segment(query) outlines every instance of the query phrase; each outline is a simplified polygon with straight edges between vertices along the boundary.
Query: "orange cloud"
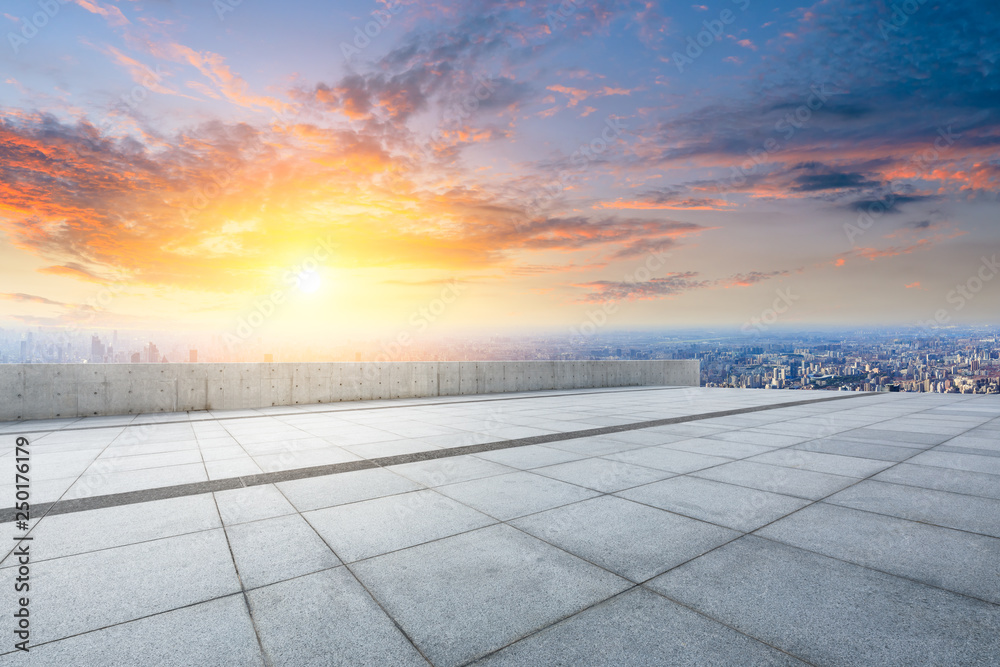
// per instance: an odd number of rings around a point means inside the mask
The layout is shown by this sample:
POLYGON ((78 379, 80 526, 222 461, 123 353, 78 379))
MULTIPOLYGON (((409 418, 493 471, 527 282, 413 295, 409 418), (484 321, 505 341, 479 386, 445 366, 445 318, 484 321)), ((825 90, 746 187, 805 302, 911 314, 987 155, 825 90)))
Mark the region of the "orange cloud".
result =
POLYGON ((737 274, 726 279, 718 281, 719 286, 725 289, 748 287, 772 278, 790 275, 789 270, 781 270, 779 271, 766 272, 754 271, 743 274, 737 274))
MULTIPOLYGON (((862 258, 871 261, 903 255, 910 254, 919 250, 926 250, 942 241, 958 237, 967 233, 958 229, 948 234, 939 233, 929 237, 920 239, 908 245, 900 246, 893 246, 879 249, 868 247, 858 248, 844 253, 840 253, 832 263, 836 266, 843 266, 847 259, 862 258)), ((890 238, 896 234, 890 234, 885 238, 890 238)))
POLYGON ((621 96, 629 96, 633 91, 628 89, 605 86, 595 91, 590 91, 583 89, 565 86, 558 84, 546 87, 547 89, 568 96, 567 108, 571 108, 577 106, 580 102, 592 97, 621 96))
POLYGON ((161 84, 163 76, 160 72, 155 71, 144 64, 126 55, 111 45, 105 47, 104 52, 112 57, 113 61, 127 70, 134 82, 154 92, 170 95, 177 95, 191 99, 196 99, 178 92, 161 84))
POLYGON ((737 207, 735 203, 719 199, 708 199, 691 198, 680 201, 667 202, 633 201, 597 202, 593 208, 606 209, 664 210, 725 210, 737 207))
POLYGON ((106 284, 112 281, 98 276, 78 264, 72 263, 64 265, 57 265, 45 267, 38 269, 38 273, 60 276, 69 277, 87 282, 106 284))
POLYGON ((248 83, 225 64, 225 60, 221 55, 210 52, 199 52, 184 45, 174 42, 158 42, 146 41, 140 43, 154 56, 175 62, 186 63, 195 68, 211 81, 222 96, 235 104, 245 107, 260 107, 269 109, 277 113, 283 113, 290 109, 291 105, 269 96, 254 95, 250 92, 248 83))
MULTIPOLYGON (((280 268, 293 264, 320 239, 331 237, 338 246, 339 267, 414 267, 465 270, 500 265, 513 272, 528 253, 596 250, 620 259, 671 247, 682 237, 704 231, 702 225, 666 220, 528 216, 490 191, 440 180, 431 187, 416 184, 427 172, 393 156, 377 136, 301 123, 277 124, 265 129, 215 123, 171 137, 158 137, 155 149, 139 148, 134 141, 105 136, 90 124, 66 125, 45 116, 8 114, 0 123, 0 149, 6 157, 0 171, 0 224, 15 245, 51 262, 40 272, 99 283, 108 275, 121 276, 132 284, 231 293, 264 290, 280 268)), ((457 140, 476 141, 484 137, 459 129, 457 140)))
POLYGON ((116 27, 126 25, 130 23, 117 6, 113 5, 102 5, 94 0, 71 0, 76 4, 87 11, 94 14, 101 16, 106 19, 109 25, 116 27))
POLYGON ((20 293, 0 293, 0 299, 22 302, 36 303, 46 305, 51 305, 63 307, 67 305, 61 302, 53 301, 53 300, 35 295, 20 293))

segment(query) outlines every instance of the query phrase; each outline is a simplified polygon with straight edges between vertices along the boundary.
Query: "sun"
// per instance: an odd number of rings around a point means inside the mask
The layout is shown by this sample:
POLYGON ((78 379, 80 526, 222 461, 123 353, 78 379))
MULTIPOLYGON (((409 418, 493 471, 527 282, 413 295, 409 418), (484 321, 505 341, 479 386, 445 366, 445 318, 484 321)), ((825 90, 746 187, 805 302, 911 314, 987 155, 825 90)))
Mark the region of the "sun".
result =
POLYGON ((296 282, 298 287, 303 293, 312 294, 316 292, 321 287, 321 282, 319 274, 315 271, 303 271, 298 274, 296 282))

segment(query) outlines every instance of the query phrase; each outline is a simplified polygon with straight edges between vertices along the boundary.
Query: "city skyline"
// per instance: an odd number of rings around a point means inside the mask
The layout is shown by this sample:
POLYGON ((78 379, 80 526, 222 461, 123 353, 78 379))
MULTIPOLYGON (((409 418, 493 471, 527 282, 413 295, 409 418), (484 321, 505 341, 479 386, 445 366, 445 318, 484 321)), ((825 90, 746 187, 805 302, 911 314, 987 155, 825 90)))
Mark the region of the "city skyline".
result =
POLYGON ((302 345, 362 336, 414 342, 486 332, 563 331, 568 338, 584 330, 728 327, 753 335, 784 327, 888 325, 940 330, 957 325, 998 323, 997 200, 1000 183, 997 59, 998 9, 986 2, 759 5, 749 0, 667 7, 664 3, 361 2, 284 4, 14 0, 0 17, 7 42, 0 50, 0 257, 3 263, 0 326, 167 331, 302 345))
POLYGON ((864 391, 899 391, 932 393, 1000 393, 1000 327, 953 327, 936 331, 921 329, 878 329, 774 330, 748 335, 741 330, 693 329, 682 331, 596 331, 569 336, 558 333, 512 336, 455 336, 417 343, 386 339, 338 339, 317 347, 290 345, 280 340, 259 338, 231 346, 224 337, 162 332, 75 332, 36 328, 37 332, 0 329, 0 363, 209 363, 256 362, 267 367, 276 363, 333 362, 367 362, 374 366, 385 362, 438 361, 589 361, 698 359, 701 386, 746 389, 864 391))

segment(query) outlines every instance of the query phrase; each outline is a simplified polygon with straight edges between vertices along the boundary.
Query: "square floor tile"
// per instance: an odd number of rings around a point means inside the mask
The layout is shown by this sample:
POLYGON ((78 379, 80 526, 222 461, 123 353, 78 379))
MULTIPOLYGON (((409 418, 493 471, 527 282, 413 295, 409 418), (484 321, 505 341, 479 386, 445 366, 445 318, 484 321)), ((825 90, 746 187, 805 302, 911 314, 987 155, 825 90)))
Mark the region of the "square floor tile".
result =
POLYGON ((666 448, 697 453, 736 459, 743 458, 766 452, 774 451, 772 447, 744 443, 728 442, 706 438, 690 438, 665 445, 666 448))
POLYGON ((898 442, 903 446, 922 448, 939 444, 951 438, 953 434, 946 435, 935 433, 884 429, 884 428, 871 427, 842 432, 839 436, 846 439, 855 439, 865 441, 888 443, 898 442))
POLYGON ((267 484, 223 491, 214 494, 223 523, 227 525, 250 522, 295 513, 295 509, 274 485, 267 484))
POLYGON ((789 448, 777 450, 759 455, 747 460, 754 462, 812 471, 860 478, 867 477, 893 465, 890 461, 880 461, 872 459, 822 453, 789 448))
POLYGON ((551 510, 513 521, 513 525, 541 539, 636 582, 644 581, 739 536, 738 532, 619 498, 605 496, 551 510))
POLYGON ((603 458, 610 459, 676 473, 687 473, 705 468, 730 462, 732 459, 671 449, 664 447, 648 447, 609 455, 603 458))
POLYGON ((599 495, 594 491, 529 472, 516 472, 481 479, 438 487, 439 492, 500 520, 506 520, 599 495))
POLYGON ((427 663, 391 620, 346 568, 340 567, 286 581, 250 591, 248 596, 262 644, 273 664, 318 667, 333 665, 372 667, 398 666, 403 667, 427 667, 427 663))
POLYGON ((1000 556, 1000 539, 822 503, 817 503, 761 529, 756 534, 802 548, 996 603, 1000 603, 1000 578, 997 573, 1000 556))
POLYGON ((630 443, 611 439, 606 436, 593 436, 549 443, 545 446, 586 456, 602 456, 635 449, 642 448, 642 444, 630 443))
POLYGON ((312 528, 297 514, 293 514, 254 522, 227 526, 226 530, 233 556, 244 588, 254 588, 340 565, 340 561, 312 528))
POLYGON ((1000 607, 749 535, 656 578, 649 587, 749 635, 817 665, 954 665, 991 664, 1000 652, 1000 607))
POLYGON ((546 446, 536 445, 525 446, 484 452, 475 455, 475 456, 516 469, 525 470, 577 460, 583 458, 582 454, 568 452, 546 446))
POLYGON ((794 445, 811 439, 815 436, 789 435, 758 431, 740 429, 706 436, 706 438, 738 443, 766 446, 776 448, 794 445))
POLYGON ((305 511, 417 490, 423 488, 413 481, 382 468, 356 471, 277 483, 276 486, 299 511, 305 511))
POLYGON ((441 448, 425 440, 409 438, 357 445, 346 447, 344 449, 365 459, 372 459, 396 456, 436 450, 441 448))
POLYGON ((701 667, 705 665, 736 665, 747 666, 800 665, 804 663, 649 591, 639 588, 622 594, 516 643, 477 663, 477 667, 534 667, 544 665, 586 665, 590 667, 620 667, 626 665, 669 665, 673 667, 701 667))
POLYGON ((65 498, 72 499, 150 489, 207 481, 207 474, 203 463, 121 472, 106 472, 101 466, 100 462, 95 462, 88 471, 75 482, 65 494, 65 498))
POLYGON ((808 451, 894 462, 904 461, 925 450, 906 447, 832 438, 824 438, 803 443, 792 448, 808 451))
MULTIPOLYGON (((30 663, 36 665, 135 665, 148 664, 152 658, 158 667, 189 667, 193 665, 208 667, 228 667, 232 665, 264 666, 264 662, 243 595, 232 595, 199 604, 143 618, 39 646, 30 646, 30 663), (185 641, 179 642, 177 637, 184 637, 185 641)), ((17 664, 14 657, 10 664, 17 664)))
POLYGON ((1000 458, 968 453, 946 452, 933 450, 918 454, 907 462, 915 464, 996 475, 1000 475, 1000 458))
POLYGON ((474 456, 458 456, 391 466, 392 471, 429 487, 434 487, 511 472, 515 469, 474 456))
POLYGON ((819 499, 857 482, 856 478, 746 461, 734 461, 734 462, 693 473, 693 476, 814 500, 819 499))
POLYGON ((626 589, 630 583, 506 525, 497 525, 367 560, 352 566, 364 584, 437 667, 455 667, 495 650, 523 636, 626 589))
POLYGON ((602 458, 589 458, 556 465, 533 469, 532 472, 602 492, 609 493, 671 477, 673 473, 640 466, 632 465, 619 461, 602 458))
POLYGON ((620 492, 615 495, 694 518, 742 531, 749 532, 790 513, 808 504, 808 500, 692 477, 676 477, 620 492))
POLYGON ((991 498, 1000 499, 1000 475, 966 471, 906 463, 902 463, 874 476, 874 480, 908 485, 943 491, 948 491, 991 498))
MULTIPOLYGON (((240 591, 235 569, 222 529, 215 529, 33 563, 31 570, 31 593, 32 643, 41 643, 232 594, 240 591)), ((17 567, 0 568, 0 584, 12 591, 17 567)), ((13 614, 4 614, 0 629, 8 637, 13 636, 13 614)))
POLYGON ((494 523, 494 519, 431 490, 423 490, 308 512, 304 516, 342 559, 351 562, 448 536, 494 523))
POLYGON ((827 502, 839 505, 962 530, 1000 537, 1000 500, 959 494, 867 480, 830 497, 827 502))
MULTIPOLYGON (((220 527, 219 517, 210 494, 199 495, 46 516, 36 524, 31 533, 36 545, 44 545, 34 551, 34 562, 127 545, 220 527)), ((13 560, 9 556, 0 566, 9 566, 13 560)), ((10 542, 3 553, 13 548, 14 543, 10 542)))
POLYGON ((204 464, 210 480, 237 478, 236 477, 256 475, 263 472, 251 457, 243 457, 238 459, 231 459, 212 461, 206 461, 204 464))

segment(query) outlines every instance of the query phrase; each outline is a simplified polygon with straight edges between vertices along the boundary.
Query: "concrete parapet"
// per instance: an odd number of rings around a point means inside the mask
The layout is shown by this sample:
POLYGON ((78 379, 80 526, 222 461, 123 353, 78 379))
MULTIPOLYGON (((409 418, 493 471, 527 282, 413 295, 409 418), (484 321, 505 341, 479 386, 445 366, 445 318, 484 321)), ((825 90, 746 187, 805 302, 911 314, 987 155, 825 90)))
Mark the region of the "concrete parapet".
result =
POLYGON ((540 361, 233 363, 73 364, 0 364, 0 421, 183 411, 260 408, 272 406, 346 401, 625 386, 699 386, 700 371, 699 360, 655 360, 647 361, 540 361))

